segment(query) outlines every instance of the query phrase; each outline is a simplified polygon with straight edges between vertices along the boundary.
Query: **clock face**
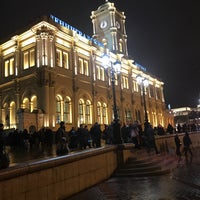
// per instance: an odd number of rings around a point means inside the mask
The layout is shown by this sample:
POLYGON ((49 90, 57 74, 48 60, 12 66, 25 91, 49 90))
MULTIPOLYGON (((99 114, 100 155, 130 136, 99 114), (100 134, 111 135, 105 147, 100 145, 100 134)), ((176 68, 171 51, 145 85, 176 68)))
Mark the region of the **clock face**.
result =
POLYGON ((118 30, 120 28, 120 24, 117 20, 116 22, 116 26, 118 30))
POLYGON ((102 22, 101 20, 100 27, 102 29, 103 29, 107 27, 107 21, 103 20, 102 22))

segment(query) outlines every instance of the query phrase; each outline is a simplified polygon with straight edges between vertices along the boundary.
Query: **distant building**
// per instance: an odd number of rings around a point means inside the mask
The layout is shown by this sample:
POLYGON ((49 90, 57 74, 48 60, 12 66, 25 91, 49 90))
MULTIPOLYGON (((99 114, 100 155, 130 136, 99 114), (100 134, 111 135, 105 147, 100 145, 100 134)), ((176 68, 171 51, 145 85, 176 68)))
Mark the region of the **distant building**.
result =
POLYGON ((117 10, 113 3, 107 2, 91 13, 91 17, 93 25, 93 38, 87 35, 53 15, 46 17, 30 25, 9 40, 0 44, 0 108, 1 106, 0 117, 1 121, 5 124, 5 128, 17 128, 21 130, 29 127, 33 125, 38 129, 44 126, 56 129, 60 121, 65 121, 68 129, 74 126, 76 127, 83 123, 90 127, 93 123, 97 122, 102 125, 111 123, 113 119, 113 110, 112 112, 113 100, 110 78, 106 74, 105 70, 102 64, 102 55, 106 52, 110 57, 111 63, 118 59, 121 63, 121 73, 117 75, 115 83, 117 107, 119 118, 122 123, 128 123, 138 119, 142 124, 144 121, 144 112, 141 89, 136 80, 137 75, 141 75, 149 81, 149 85, 145 89, 145 95, 147 106, 148 117, 153 126, 160 124, 165 127, 170 123, 173 124, 173 117, 166 108, 163 91, 163 87, 164 83, 146 72, 144 67, 136 64, 134 60, 129 57, 127 47, 127 38, 125 26, 125 17, 124 13, 117 10))
POLYGON ((187 125, 196 124, 194 125, 200 126, 200 105, 196 105, 198 106, 195 108, 186 107, 176 108, 172 109, 172 110, 174 117, 174 122, 177 127, 178 124, 182 125, 181 126, 186 124, 187 125))

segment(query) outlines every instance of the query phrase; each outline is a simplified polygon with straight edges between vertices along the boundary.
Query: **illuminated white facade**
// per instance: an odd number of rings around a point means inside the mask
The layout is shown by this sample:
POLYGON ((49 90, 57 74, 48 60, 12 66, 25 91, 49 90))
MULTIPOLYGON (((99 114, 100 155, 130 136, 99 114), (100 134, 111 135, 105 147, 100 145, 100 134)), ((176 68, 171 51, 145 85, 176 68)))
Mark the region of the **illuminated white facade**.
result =
MULTIPOLYGON (((52 15, 38 22, 24 32, 14 36, 9 40, 0 45, 0 104, 1 108, 0 117, 6 128, 16 127, 20 129, 27 128, 33 124, 38 129, 45 126, 56 129, 60 121, 65 121, 69 130, 73 126, 76 127, 83 123, 89 126, 96 122, 100 123, 101 125, 111 123, 113 116, 112 108, 113 102, 110 81, 102 65, 102 56, 105 51, 105 41, 98 34, 98 30, 94 33, 95 37, 90 37, 56 17, 52 15)), ((156 78, 151 76, 132 61, 134 60, 128 58, 126 35, 124 33, 125 29, 122 29, 123 34, 116 37, 121 41, 121 46, 115 41, 119 48, 113 54, 112 49, 107 49, 111 60, 121 60, 121 72, 116 78, 116 96, 117 100, 118 114, 122 123, 131 122, 138 120, 143 123, 144 113, 140 87, 136 81, 136 76, 141 75, 149 80, 149 85, 146 89, 146 93, 147 109, 149 120, 154 126, 160 124, 166 127, 169 122, 173 124, 173 120, 166 110, 163 92, 163 87, 164 83, 156 78)), ((120 21, 120 28, 126 25, 124 16, 118 11, 117 19, 124 18, 120 21)), ((96 16, 92 12, 93 27, 95 22, 96 16)), ((112 25, 119 27, 116 23, 112 25)), ((106 26, 102 24, 101 27, 106 26)))

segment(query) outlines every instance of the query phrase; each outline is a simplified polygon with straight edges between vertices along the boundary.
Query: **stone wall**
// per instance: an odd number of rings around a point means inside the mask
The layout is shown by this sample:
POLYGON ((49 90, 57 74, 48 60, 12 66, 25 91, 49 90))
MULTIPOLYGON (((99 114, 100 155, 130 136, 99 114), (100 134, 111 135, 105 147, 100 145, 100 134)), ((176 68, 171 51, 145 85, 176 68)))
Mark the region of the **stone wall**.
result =
POLYGON ((0 172, 0 199, 3 200, 46 200, 44 199, 53 200, 62 199, 79 192, 100 182, 109 178, 117 166, 117 152, 115 146, 111 146, 107 148, 87 150, 83 152, 53 158, 34 162, 30 163, 25 163, 14 167, 10 167, 0 172))

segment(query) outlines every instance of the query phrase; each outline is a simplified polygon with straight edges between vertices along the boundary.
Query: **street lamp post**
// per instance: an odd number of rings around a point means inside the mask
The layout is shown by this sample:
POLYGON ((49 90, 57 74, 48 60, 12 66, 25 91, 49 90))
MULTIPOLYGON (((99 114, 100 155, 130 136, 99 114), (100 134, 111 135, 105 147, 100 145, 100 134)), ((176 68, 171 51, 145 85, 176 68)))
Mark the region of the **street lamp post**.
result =
POLYGON ((109 66, 111 78, 111 82, 113 98, 113 111, 114 115, 113 126, 113 143, 116 144, 122 144, 121 132, 121 128, 118 115, 117 108, 116 99, 115 82, 115 73, 119 74, 121 66, 121 62, 117 60, 118 61, 112 62, 107 54, 104 54, 102 57, 102 62, 105 69, 107 69, 109 66))
POLYGON ((141 85, 142 91, 143 100, 144 110, 144 116, 145 114, 144 118, 145 116, 144 121, 146 125, 148 122, 148 117, 146 104, 145 93, 145 87, 147 87, 149 83, 147 79, 139 75, 136 77, 138 83, 141 85))

